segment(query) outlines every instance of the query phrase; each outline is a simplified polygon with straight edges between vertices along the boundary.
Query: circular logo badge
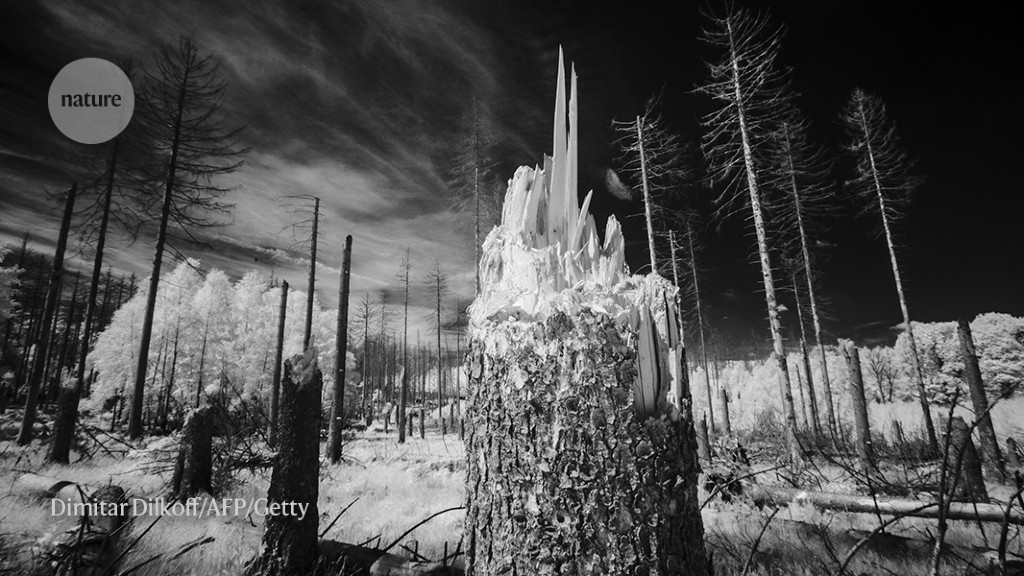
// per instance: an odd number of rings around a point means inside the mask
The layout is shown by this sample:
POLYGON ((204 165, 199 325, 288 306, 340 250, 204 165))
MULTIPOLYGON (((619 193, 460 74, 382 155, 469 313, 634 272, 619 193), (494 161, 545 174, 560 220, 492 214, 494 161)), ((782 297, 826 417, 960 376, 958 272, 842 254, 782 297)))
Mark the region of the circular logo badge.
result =
POLYGON ((127 75, 116 65, 106 60, 97 58, 84 58, 69 63, 57 74, 50 87, 48 97, 49 112, 57 128, 68 138, 83 144, 99 144, 109 141, 121 133, 131 120, 135 103, 133 87, 127 75))

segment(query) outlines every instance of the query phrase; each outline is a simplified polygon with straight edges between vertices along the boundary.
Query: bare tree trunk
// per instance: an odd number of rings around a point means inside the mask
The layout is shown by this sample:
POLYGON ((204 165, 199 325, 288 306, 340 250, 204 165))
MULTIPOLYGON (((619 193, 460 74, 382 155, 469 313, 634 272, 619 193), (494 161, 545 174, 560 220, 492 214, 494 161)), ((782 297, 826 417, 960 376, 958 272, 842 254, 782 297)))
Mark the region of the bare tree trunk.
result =
POLYGON ((283 358, 283 350, 289 285, 287 281, 283 280, 281 286, 281 299, 279 309, 279 320, 278 325, 274 368, 271 395, 270 418, 268 435, 271 446, 276 446, 279 415, 279 406, 283 358))
POLYGON ((842 344, 843 354, 847 363, 849 375, 850 394, 853 402, 853 406, 857 451, 861 472, 867 475, 873 475, 877 473, 874 460, 873 449, 863 379, 858 350, 852 342, 847 341, 842 344))
POLYGON ((204 325, 204 330, 202 340, 201 350, 199 364, 197 372, 197 379, 195 403, 195 408, 199 409, 201 401, 201 395, 204 388, 203 384, 204 378, 205 363, 208 341, 208 337, 210 316, 210 312, 208 309, 204 325))
POLYGON ((1013 437, 1008 437, 1006 440, 1006 466, 1011 469, 1017 469, 1021 468, 1021 460, 1018 451, 1017 443, 1013 437))
POLYGON ((812 423, 808 416, 806 400, 804 393, 803 379, 798 365, 794 370, 796 377, 797 390, 799 397, 799 403, 801 407, 801 414, 805 428, 809 428, 813 429, 812 423))
MULTIPOLYGON (((935 453, 939 453, 939 447, 925 387, 923 372, 904 293, 896 255, 894 242, 890 226, 886 202, 875 161, 874 152, 871 145, 871 138, 865 140, 867 156, 870 162, 870 168, 874 181, 874 189, 879 203, 881 218, 889 252, 891 265, 894 276, 895 284, 910 348, 920 404, 924 421, 926 434, 931 450, 935 453)), ((865 135, 870 133, 863 112, 860 116, 862 123, 861 129, 865 135)))
POLYGON ((280 449, 276 451, 268 497, 268 505, 306 506, 303 513, 269 515, 266 520, 261 554, 247 570, 248 574, 292 576, 312 573, 318 557, 318 528, 319 442, 322 375, 317 365, 316 347, 311 345, 303 355, 297 355, 287 362, 286 376, 282 384, 279 435, 280 449))
POLYGON ((720 401, 722 409, 722 421, 725 433, 730 435, 732 431, 731 427, 729 403, 728 393, 725 386, 721 385, 719 388, 720 396, 720 401))
POLYGON ((339 305, 336 340, 337 344, 334 393, 334 401, 332 406, 329 445, 329 457, 332 463, 337 463, 341 459, 342 439, 342 431, 345 423, 344 404, 347 346, 349 285, 351 264, 352 236, 347 234, 345 244, 339 292, 339 305))
POLYGON ((208 405, 191 412, 184 423, 176 464, 171 484, 171 493, 180 499, 184 499, 204 493, 212 494, 212 444, 213 414, 208 405))
MULTIPOLYGON (((806 332, 802 308, 800 304, 799 289, 795 271, 793 277, 794 294, 797 302, 797 316, 800 328, 800 343, 804 369, 807 379, 808 398, 810 405, 810 410, 812 429, 815 436, 820 437, 822 432, 817 403, 816 394, 811 368, 810 356, 808 352, 806 332)), ((827 375, 827 368, 823 367, 823 375, 827 375)), ((832 395, 829 389, 828 396, 832 395)), ((812 310, 816 309, 812 304, 812 310)))
MULTIPOLYGON (((754 155, 747 124, 739 76, 740 71, 737 53, 732 49, 730 59, 733 72, 732 77, 733 88, 739 122, 751 210, 753 217, 763 283, 773 345, 773 359, 779 370, 779 387, 785 416, 787 423, 787 448, 792 459, 802 459, 802 453, 797 438, 797 431, 794 406, 791 390, 791 384, 782 337, 774 286, 773 271, 768 248, 766 227, 763 217, 759 185, 754 162, 754 155)), ((729 22, 729 34, 731 39, 734 32, 729 22)))
POLYGON ((703 466, 710 466, 712 459, 712 454, 708 429, 707 419, 703 417, 695 422, 696 430, 697 449, 698 461, 703 466))
POLYGON ((31 441, 33 434, 32 428, 35 421, 39 392, 45 366, 47 348, 57 303, 57 297, 63 278, 63 263, 78 185, 73 183, 66 198, 63 217, 59 234, 40 327, 36 341, 36 348, 29 378, 25 407, 20 430, 16 441, 18 445, 26 445, 31 441))
POLYGON ((645 154, 643 143, 643 122, 641 116, 638 115, 636 119, 637 141, 639 153, 640 167, 645 210, 645 214, 647 229, 647 236, 650 258, 651 274, 658 274, 658 270, 656 264, 656 257, 651 205, 651 200, 649 190, 647 170, 645 154))
POLYGON ((314 196, 314 215, 312 225, 311 243, 306 312, 306 322, 303 343, 303 350, 307 349, 310 343, 312 326, 312 317, 315 289, 315 275, 317 256, 317 251, 318 229, 320 198, 314 196))
POLYGON ((989 502, 987 490, 982 477, 981 464, 971 437, 970 429, 961 417, 953 417, 951 423, 951 436, 946 457, 947 479, 952 476, 952 481, 948 481, 944 488, 951 498, 975 502, 989 502))
POLYGON ((558 348, 540 353, 515 327, 503 328, 503 351, 477 339, 471 346, 466 448, 468 505, 466 514, 467 574, 490 576, 501 574, 681 574, 705 576, 709 571, 696 495, 698 469, 692 419, 642 418, 636 416, 632 394, 636 372, 616 369, 623 361, 616 351, 628 345, 618 326, 610 318, 585 324, 561 313, 540 325, 559 332, 545 346, 558 348), (513 382, 521 366, 531 366, 531 376, 521 387, 513 382), (570 368, 552 359, 574 354, 576 364, 570 368), (637 502, 649 503, 638 511, 637 502))
POLYGON ((989 407, 982 379, 976 351, 969 323, 961 317, 958 321, 957 330, 962 358, 965 366, 964 377, 968 386, 972 404, 977 420, 976 426, 979 434, 982 460, 989 475, 998 481, 1006 481, 1006 472, 1004 463, 999 450, 998 443, 989 411, 989 407))

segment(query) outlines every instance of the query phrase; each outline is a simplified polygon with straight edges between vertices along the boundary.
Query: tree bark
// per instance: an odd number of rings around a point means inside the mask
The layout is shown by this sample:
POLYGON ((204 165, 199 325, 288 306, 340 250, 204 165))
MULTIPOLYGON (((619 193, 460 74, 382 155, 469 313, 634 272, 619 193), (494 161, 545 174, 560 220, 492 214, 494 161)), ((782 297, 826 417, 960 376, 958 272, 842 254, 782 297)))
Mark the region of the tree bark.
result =
POLYGON ((296 355, 286 363, 286 376, 282 384, 279 435, 280 448, 275 453, 270 487, 268 492, 269 506, 278 503, 294 503, 307 505, 305 516, 280 514, 268 516, 266 521, 261 554, 246 572, 251 575, 299 576, 312 573, 318 557, 318 530, 319 440, 322 375, 317 365, 315 345, 306 350, 305 355, 296 355))
POLYGON ((63 216, 44 305, 40 328, 37 334, 36 346, 29 376, 25 407, 20 430, 16 441, 18 445, 27 445, 32 439, 39 393, 46 361, 47 347, 52 329, 53 319, 57 304, 57 298, 63 278, 63 263, 78 185, 73 183, 66 198, 63 216))
POLYGON ((638 374, 635 349, 615 321, 595 315, 575 318, 558 312, 545 321, 522 327, 509 322, 491 327, 487 340, 474 339, 471 348, 466 444, 467 471, 467 573, 477 576, 504 574, 706 575, 710 569, 704 551, 703 528, 696 498, 697 467, 692 422, 688 417, 638 419, 632 394, 638 374))
POLYGON ((732 433, 731 427, 729 403, 728 393, 725 386, 723 385, 719 387, 720 398, 720 402, 722 409, 722 421, 726 435, 732 433))
POLYGON ((306 309, 306 319, 304 336, 303 341, 303 350, 307 349, 310 343, 312 327, 312 318, 315 290, 315 276, 317 256, 317 251, 318 229, 320 198, 314 196, 314 215, 312 225, 310 260, 306 309))
POLYGON ((707 419, 703 418, 695 421, 696 431, 697 448, 699 463, 703 466, 710 466, 712 459, 712 454, 709 437, 707 419))
POLYGON ((1006 465, 1011 469, 1017 469, 1021 468, 1021 462, 1018 450, 1017 444, 1013 437, 1008 437, 1006 440, 1006 465))
MULTIPOLYGON (((796 301, 797 316, 800 329, 800 340, 801 354, 807 381, 808 399, 810 409, 811 423, 811 428, 816 438, 820 437, 822 433, 820 420, 818 410, 816 394, 813 377, 811 369, 811 363, 807 345, 807 337, 802 308, 800 304, 800 294, 796 274, 794 271, 792 280, 794 289, 794 294, 796 301)), ((823 366, 823 374, 827 373, 827 369, 823 366)), ((809 266, 806 271, 809 275, 810 271, 809 266)), ((805 259, 810 256, 805 253, 805 259)), ((799 369, 797 372, 799 378, 799 369)))
POLYGON ((289 286, 287 281, 282 281, 281 290, 281 300, 279 310, 279 318, 277 334, 275 358, 271 396, 270 418, 268 436, 269 442, 272 446, 276 445, 279 414, 279 405, 283 358, 283 350, 288 292, 289 286))
POLYGON ((961 417, 953 417, 951 424, 951 437, 948 443, 950 447, 946 454, 947 484, 944 488, 951 498, 973 502, 989 502, 986 486, 983 480, 980 461, 976 450, 971 438, 970 429, 961 417))
POLYGON ((172 494, 179 498, 184 499, 204 493, 212 494, 212 444, 213 414, 208 405, 189 413, 182 430, 182 437, 171 485, 172 494))
MULTIPOLYGON (((874 150, 871 145, 871 137, 865 138, 867 158, 869 159, 870 169, 879 206, 897 293, 911 351, 914 372, 927 438, 932 451, 938 453, 939 447, 925 386, 923 372, 903 289, 894 243, 887 210, 887 205, 875 160, 874 150)), ((872 134, 867 123, 863 108, 861 108, 859 116, 862 132, 866 135, 872 134)))
POLYGON ((991 418, 989 407, 982 379, 976 351, 970 327, 967 321, 962 318, 958 320, 957 329, 962 358, 965 366, 964 377, 968 386, 972 404, 977 420, 976 426, 979 434, 982 460, 986 470, 991 477, 1001 482, 1006 480, 1006 472, 991 418))
POLYGON ((352 243, 352 235, 346 235, 345 245, 339 292, 339 305, 336 340, 336 361, 335 372, 334 401, 332 405, 328 456, 332 463, 336 463, 341 459, 342 445, 342 432, 345 422, 345 388, 348 333, 348 309, 352 243))
POLYGON ((58 397, 57 408, 57 415, 54 422, 54 431, 46 457, 47 463, 64 464, 69 463, 70 449, 73 442, 75 422, 77 418, 77 412, 80 390, 77 386, 62 386, 58 397))
POLYGON ((754 163, 754 153, 746 120, 743 94, 740 81, 739 55, 735 51, 732 25, 728 22, 730 42, 730 61, 733 72, 734 101, 737 111, 751 211, 753 218, 770 327, 773 345, 772 358, 779 368, 779 386, 787 432, 787 446, 791 460, 802 460, 802 451, 797 440, 797 427, 789 374, 782 337, 777 303, 775 294, 773 272, 768 246, 766 227, 763 217, 759 184, 754 163))
POLYGON ((867 475, 872 475, 877 473, 874 457, 863 379, 858 350, 849 340, 842 344, 842 351, 848 367, 849 377, 849 388, 853 406, 857 453, 861 472, 867 475))

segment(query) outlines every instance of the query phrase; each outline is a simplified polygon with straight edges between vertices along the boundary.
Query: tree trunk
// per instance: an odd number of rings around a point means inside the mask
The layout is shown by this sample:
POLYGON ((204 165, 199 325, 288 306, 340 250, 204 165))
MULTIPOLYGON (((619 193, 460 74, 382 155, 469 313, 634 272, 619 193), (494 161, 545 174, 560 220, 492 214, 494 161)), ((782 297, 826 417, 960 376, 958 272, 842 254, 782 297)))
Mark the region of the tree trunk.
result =
MULTIPOLYGON (((754 154, 746 121, 743 93, 740 85, 738 56, 734 51, 730 58, 733 71, 732 80, 741 136, 745 169, 757 244, 773 346, 772 356, 779 369, 779 386, 783 409, 787 424, 787 446, 791 460, 798 460, 803 457, 797 438, 797 428, 789 374, 782 337, 777 304, 774 287, 773 272, 768 247, 766 227, 763 217, 759 185, 754 162, 754 154)), ((730 24, 729 33, 732 38, 733 31, 730 24)))
POLYGON ((731 427, 729 403, 728 393, 725 386, 723 385, 719 387, 720 398, 720 402, 722 409, 722 421, 725 433, 730 435, 732 431, 731 427))
MULTIPOLYGON (((876 164, 870 138, 866 138, 867 154, 870 164, 870 170, 874 180, 874 187, 879 203, 880 212, 890 257, 891 265, 898 297, 911 351, 914 373, 927 437, 931 450, 935 453, 939 452, 938 442, 927 396, 922 368, 918 352, 898 266, 893 238, 890 226, 886 203, 876 164)), ((871 133, 868 126, 862 108, 860 116, 862 132, 867 135, 871 133)))
POLYGON ((186 96, 189 85, 189 75, 186 69, 179 91, 173 137, 167 166, 168 172, 164 190, 159 227, 157 236, 153 268, 151 274, 143 323, 132 400, 128 433, 130 438, 135 439, 142 435, 142 414, 145 379, 148 369, 148 360, 156 302, 169 219, 173 203, 176 174, 186 96))
POLYGON ((276 445, 279 415, 279 405, 283 358, 283 349, 289 285, 287 281, 282 281, 281 290, 281 300, 279 310, 279 318, 276 344, 275 361, 271 394, 270 420, 268 434, 269 442, 272 446, 276 445))
MULTIPOLYGON (((807 345, 807 338, 802 308, 800 302, 800 296, 799 287, 797 281, 796 273, 794 271, 792 280, 794 289, 794 295, 796 300, 797 316, 800 329, 800 341, 801 353, 807 382, 808 398, 810 408, 811 424, 811 428, 815 437, 820 437, 822 432, 818 410, 816 394, 813 377, 811 369, 811 363, 807 345)), ((823 366, 823 374, 827 374, 827 369, 823 366)), ((810 256, 805 253, 805 259, 810 256)), ((809 275, 809 266, 806 271, 809 275)))
POLYGON ((646 227, 651 270, 650 274, 658 274, 656 262, 656 257, 651 204, 652 202, 649 191, 647 168, 644 148, 643 143, 643 122, 642 117, 638 115, 636 119, 637 142, 639 154, 640 168, 645 211, 646 227))
POLYGON ((16 441, 18 445, 27 445, 32 439, 39 393, 44 371, 48 341, 52 330, 53 318, 57 304, 57 297, 63 277, 63 263, 78 184, 73 184, 68 193, 65 203, 64 211, 44 306, 40 329, 36 339, 36 348, 29 376, 25 407, 20 430, 16 441))
POLYGON ((799 403, 801 407, 801 415, 805 428, 813 429, 812 423, 808 416, 806 400, 804 393, 803 378, 798 365, 794 370, 796 381, 799 403))
POLYGON ((973 502, 989 502, 987 490, 983 480, 980 461, 971 438, 970 429, 961 417, 953 417, 951 424, 951 437, 948 442, 949 448, 946 454, 946 467, 947 471, 945 491, 951 498, 973 502))
POLYGON ((311 573, 318 557, 318 528, 319 442, 322 375, 317 366, 316 347, 312 346, 302 355, 296 355, 286 363, 286 376, 282 382, 279 433, 280 448, 275 453, 270 487, 268 493, 269 504, 306 505, 305 515, 289 514, 270 515, 266 519, 261 556, 247 569, 248 574, 291 576, 297 576, 311 573))
POLYGON ((699 462, 702 466, 710 466, 712 459, 712 454, 709 437, 707 419, 702 418, 695 421, 696 429, 696 434, 698 458, 699 462))
POLYGON ((1006 472, 1003 460, 1000 453, 989 410, 989 406, 983 384, 976 351, 970 327, 967 321, 962 318, 958 320, 957 329, 962 358, 965 366, 964 377, 968 386, 973 407, 977 420, 976 426, 979 434, 982 459, 989 476, 1000 482, 1005 481, 1006 477, 1006 472))
POLYGON ((1008 437, 1006 440, 1006 464, 1009 469, 1017 469, 1021 468, 1021 462, 1018 450, 1017 444, 1013 437, 1008 437))
POLYGON ((335 383, 334 388, 334 401, 332 405, 328 456, 332 463, 336 463, 341 459, 342 443, 342 432, 345 422, 344 404, 348 331, 348 308, 352 242, 352 235, 346 235, 345 245, 339 292, 339 305, 336 340, 337 344, 336 351, 335 383))
POLYGON ((586 321, 558 313, 545 321, 522 327, 510 322, 492 328, 486 340, 474 339, 471 349, 466 446, 468 507, 466 517, 467 573, 477 576, 504 574, 587 574, 624 575, 708 574, 709 566, 704 553, 703 529, 696 501, 697 464, 691 419, 639 418, 634 410, 635 350, 619 326, 612 319, 589 315, 586 321), (535 330, 546 343, 541 348, 533 342, 535 330))
POLYGON ((184 423, 178 455, 172 480, 171 493, 182 500, 204 493, 212 495, 212 446, 213 414, 208 405, 191 412, 184 423))
MULTIPOLYGON (((905 516, 927 518, 937 518, 939 514, 939 503, 858 495, 811 492, 801 488, 788 488, 744 483, 743 492, 752 498, 753 503, 758 505, 781 506, 793 504, 809 503, 818 508, 830 510, 869 514, 880 514, 888 516, 905 516)), ((952 520, 1002 522, 1008 517, 1009 524, 1024 526, 1024 514, 1016 509, 1006 516, 1004 506, 995 504, 973 503, 950 503, 946 518, 952 520)))
POLYGON ((303 341, 303 350, 307 349, 310 343, 312 326, 312 318, 315 290, 315 276, 317 256, 317 251, 318 229, 320 198, 314 196, 314 215, 312 225, 310 257, 310 263, 308 277, 308 285, 306 309, 306 319, 304 336, 303 341))
POLYGON ((877 473, 875 465, 863 380, 858 350, 849 340, 842 344, 842 351, 848 367, 850 392, 853 406, 857 453, 861 472, 866 475, 873 475, 877 473))
POLYGON ((68 464, 71 446, 73 442, 80 390, 77 385, 71 386, 62 386, 58 397, 57 408, 57 415, 54 422, 53 435, 46 456, 46 462, 57 464, 68 464))

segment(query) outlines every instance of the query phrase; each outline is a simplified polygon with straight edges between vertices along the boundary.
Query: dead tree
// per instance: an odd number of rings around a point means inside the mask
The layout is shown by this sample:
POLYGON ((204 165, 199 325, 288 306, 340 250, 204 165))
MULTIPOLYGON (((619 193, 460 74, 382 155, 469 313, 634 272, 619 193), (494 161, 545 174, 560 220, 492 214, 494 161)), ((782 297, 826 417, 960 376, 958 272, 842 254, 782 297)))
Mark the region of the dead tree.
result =
POLYGON ((315 276, 317 255, 318 233, 318 229, 320 210, 320 197, 313 197, 314 203, 312 226, 312 231, 310 239, 310 259, 307 294, 305 330, 303 340, 303 350, 308 349, 312 331, 312 316, 315 291, 315 276))
POLYGON ((280 447, 275 453, 270 487, 268 493, 268 505, 283 504, 307 506, 304 514, 280 514, 267 516, 262 542, 262 551, 246 572, 251 575, 273 575, 290 576, 311 573, 318 559, 318 511, 320 407, 322 384, 322 374, 317 365, 316 346, 311 346, 301 355, 296 355, 287 361, 282 386, 278 443, 280 447))
POLYGON ((753 223, 772 342, 772 362, 778 366, 778 384, 786 425, 786 443, 791 460, 803 458, 797 438, 797 426, 789 372, 782 337, 768 229, 764 207, 767 169, 762 160, 768 146, 774 122, 785 109, 788 96, 788 78, 776 62, 781 44, 782 30, 771 28, 766 18, 728 4, 724 16, 707 15, 710 25, 704 28, 702 39, 719 52, 717 60, 708 63, 708 80, 697 88, 717 102, 717 109, 704 117, 702 123, 707 130, 702 140, 702 146, 709 165, 709 175, 713 183, 724 184, 726 191, 718 198, 719 214, 729 214, 748 210, 753 223))
POLYGON ((968 386, 972 404, 977 420, 976 426, 979 434, 982 460, 989 475, 999 481, 1004 481, 1006 477, 1005 465, 999 450, 998 443, 991 418, 987 399, 982 379, 977 355, 969 323, 961 317, 958 321, 957 330, 961 354, 965 366, 964 377, 968 386))
POLYGON ((851 341, 842 341, 842 351, 847 364, 849 376, 849 388, 853 406, 857 453, 861 472, 867 475, 877 474, 873 451, 864 385, 858 349, 851 341))
POLYGON ((719 386, 720 402, 722 413, 722 421, 725 433, 728 434, 732 434, 731 425, 728 393, 725 385, 719 386))
POLYGON ((988 502, 987 490, 983 480, 980 461, 971 437, 971 430, 961 417, 953 417, 950 426, 950 438, 948 442, 949 447, 945 456, 946 460, 947 480, 943 488, 951 498, 971 502, 988 502))
POLYGON ((1017 469, 1021 468, 1021 462, 1017 444, 1013 437, 1008 437, 1006 440, 1006 466, 1011 469, 1017 469))
POLYGON ((352 242, 352 236, 347 234, 345 244, 339 292, 339 305, 336 335, 336 356, 334 398, 331 413, 328 455, 332 463, 337 463, 341 459, 342 439, 342 432, 345 422, 345 405, 344 401, 346 372, 346 363, 348 336, 348 308, 352 242))
POLYGON ((641 573, 653 576, 672 574, 707 575, 709 568, 703 541, 703 527, 696 500, 697 460, 685 359, 678 326, 674 287, 658 275, 628 276, 624 265, 623 238, 615 216, 609 218, 603 245, 599 244, 587 196, 581 209, 576 192, 576 81, 572 81, 567 138, 564 69, 560 62, 555 110, 554 157, 545 161, 545 170, 519 167, 510 183, 501 224, 484 243, 480 295, 470 309, 469 397, 466 418, 467 507, 465 531, 468 573, 476 575, 590 573, 618 576, 641 573), (585 295, 574 291, 579 282, 592 286, 585 295), (536 299, 520 300, 520 294, 537 295, 536 299))
POLYGON ((895 284, 911 354, 913 367, 927 438, 932 451, 937 454, 939 449, 924 381, 924 377, 899 269, 892 227, 892 222, 900 217, 911 193, 919 185, 919 179, 909 175, 912 163, 901 148, 894 128, 888 119, 884 104, 876 97, 856 88, 842 115, 850 141, 847 147, 858 160, 855 179, 851 182, 855 190, 864 198, 865 206, 878 213, 888 248, 895 284))
POLYGON ((407 247, 397 278, 402 281, 404 286, 404 315, 402 357, 402 373, 397 424, 399 432, 399 443, 405 443, 406 430, 407 408, 409 388, 408 337, 409 280, 411 267, 410 256, 410 251, 407 247))
POLYGON ((66 196, 63 216, 45 300, 40 328, 37 334, 34 354, 29 375, 25 407, 17 441, 17 445, 27 445, 32 439, 40 388, 44 374, 47 351, 58 301, 58 295, 62 283, 64 268, 63 263, 78 184, 73 184, 66 196))
POLYGON ((709 437, 707 419, 703 417, 695 421, 698 459, 700 463, 708 467, 712 460, 712 454, 709 437))
POLYGON ((221 110, 226 84, 219 78, 218 66, 211 56, 201 55, 195 42, 183 35, 176 46, 164 45, 157 60, 155 73, 147 74, 146 90, 139 102, 139 115, 147 130, 148 139, 161 161, 162 195, 154 219, 158 222, 152 270, 150 276, 133 388, 128 434, 133 439, 142 436, 144 398, 155 310, 165 249, 178 235, 193 239, 194 229, 217 225, 208 214, 226 211, 230 208, 219 199, 232 189, 215 185, 216 177, 234 172, 242 163, 238 157, 246 151, 237 145, 238 130, 226 130, 221 110))
POLYGON ((184 499, 201 494, 212 494, 212 448, 213 414, 208 405, 192 411, 186 419, 182 431, 182 436, 171 484, 171 493, 180 499, 184 499))
POLYGON ((276 443, 279 415, 279 406, 283 358, 283 350, 289 285, 287 281, 282 281, 281 288, 281 300, 279 310, 279 319, 277 333, 275 359, 271 395, 268 437, 269 442, 273 447, 276 443))

